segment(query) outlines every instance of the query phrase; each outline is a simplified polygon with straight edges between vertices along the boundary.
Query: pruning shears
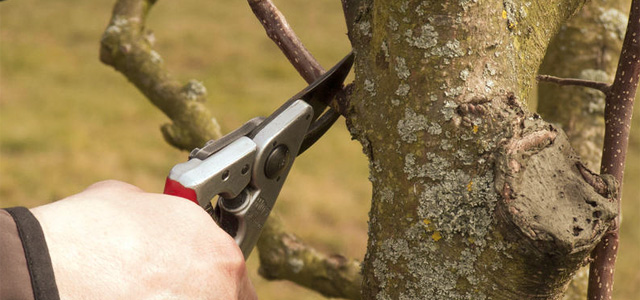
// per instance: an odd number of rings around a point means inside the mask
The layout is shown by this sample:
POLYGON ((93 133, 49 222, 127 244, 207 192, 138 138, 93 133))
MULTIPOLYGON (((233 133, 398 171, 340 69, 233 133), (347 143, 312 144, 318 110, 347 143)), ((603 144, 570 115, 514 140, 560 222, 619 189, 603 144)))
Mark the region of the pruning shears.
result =
POLYGON ((232 132, 217 140, 211 140, 201 148, 196 148, 190 153, 188 161, 173 166, 166 180, 164 193, 185 198, 198 204, 210 214, 219 226, 235 239, 246 260, 256 243, 296 157, 310 147, 325 133, 338 117, 336 113, 327 112, 321 115, 328 103, 342 87, 343 83, 353 64, 353 53, 350 53, 337 64, 315 81, 287 101, 267 118, 254 118, 232 132))

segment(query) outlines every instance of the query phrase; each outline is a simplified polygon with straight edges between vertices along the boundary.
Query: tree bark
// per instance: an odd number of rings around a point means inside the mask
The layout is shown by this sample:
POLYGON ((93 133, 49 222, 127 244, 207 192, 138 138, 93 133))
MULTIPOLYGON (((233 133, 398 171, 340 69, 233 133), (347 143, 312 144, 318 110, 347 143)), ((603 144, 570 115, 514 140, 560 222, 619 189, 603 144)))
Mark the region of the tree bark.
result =
POLYGON ((523 106, 550 39, 564 22, 582 5, 582 1, 461 1, 457 2, 379 1, 356 0, 343 2, 351 40, 356 54, 356 79, 346 119, 354 137, 360 141, 369 160, 373 193, 367 254, 363 263, 363 299, 510 299, 522 297, 536 299, 560 298, 570 280, 616 216, 617 207, 611 201, 610 186, 597 190, 598 176, 584 168, 563 131, 532 114, 523 106))

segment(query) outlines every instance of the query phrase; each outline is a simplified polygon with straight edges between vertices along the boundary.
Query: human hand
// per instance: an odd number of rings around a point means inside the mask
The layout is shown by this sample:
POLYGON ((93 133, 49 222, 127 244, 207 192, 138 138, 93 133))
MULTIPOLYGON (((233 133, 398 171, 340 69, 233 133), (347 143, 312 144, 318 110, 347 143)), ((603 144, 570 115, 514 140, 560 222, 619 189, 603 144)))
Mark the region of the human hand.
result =
POLYGON ((92 185, 83 192, 53 203, 30 209, 41 224, 47 242, 61 299, 258 299, 247 275, 243 255, 231 237, 218 227, 209 215, 201 208, 190 201, 167 195, 146 193, 134 186, 116 181, 106 181, 92 185))

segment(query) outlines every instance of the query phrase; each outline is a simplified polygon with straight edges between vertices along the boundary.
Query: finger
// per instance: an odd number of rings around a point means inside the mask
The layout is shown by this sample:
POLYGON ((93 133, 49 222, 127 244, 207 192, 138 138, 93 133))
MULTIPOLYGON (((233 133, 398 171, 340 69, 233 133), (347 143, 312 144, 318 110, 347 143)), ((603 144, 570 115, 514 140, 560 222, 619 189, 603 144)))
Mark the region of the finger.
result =
POLYGON ((245 274, 239 284, 238 299, 241 300, 257 300, 258 298, 255 290, 249 278, 246 274, 246 270, 245 274))
POLYGON ((129 192, 140 193, 144 191, 136 186, 123 182, 115 180, 106 180, 102 181, 92 184, 83 191, 109 190, 116 192, 129 192))

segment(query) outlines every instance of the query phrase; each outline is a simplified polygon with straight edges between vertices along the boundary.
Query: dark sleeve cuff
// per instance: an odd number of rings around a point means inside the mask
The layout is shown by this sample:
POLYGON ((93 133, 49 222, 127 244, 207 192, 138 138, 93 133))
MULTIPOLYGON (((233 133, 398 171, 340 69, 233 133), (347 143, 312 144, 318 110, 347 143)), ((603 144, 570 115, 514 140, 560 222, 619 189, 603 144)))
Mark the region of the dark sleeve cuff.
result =
POLYGON ((3 293, 10 292, 8 299, 16 299, 10 295, 30 295, 34 298, 29 297, 25 299, 48 300, 59 300, 59 295, 48 249, 42 229, 38 221, 28 209, 23 207, 12 207, 0 211, 0 247, 0 249, 9 251, 0 253, 1 277, 15 283, 15 285, 0 284, 0 298, 5 299, 3 293), (30 282, 24 283, 24 270, 25 266, 28 272, 30 282), (7 213, 12 217, 15 226, 11 226, 7 213), (18 239, 10 234, 17 231, 18 239), (21 241, 21 246, 15 241, 21 241), (9 270, 4 270, 6 264, 9 270))

